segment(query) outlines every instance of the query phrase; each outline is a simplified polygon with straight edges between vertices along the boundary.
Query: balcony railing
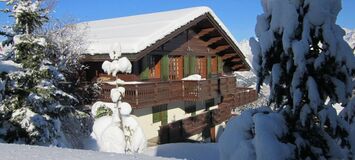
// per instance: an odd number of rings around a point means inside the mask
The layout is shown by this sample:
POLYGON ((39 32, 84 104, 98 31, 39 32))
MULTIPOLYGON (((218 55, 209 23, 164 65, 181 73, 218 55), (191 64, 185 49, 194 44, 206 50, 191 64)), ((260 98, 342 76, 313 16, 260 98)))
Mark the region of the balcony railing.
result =
POLYGON ((232 108, 247 104, 256 100, 257 98, 256 91, 250 88, 237 88, 238 94, 229 94, 225 96, 227 100, 219 104, 217 109, 209 110, 195 116, 190 117, 170 123, 166 125, 160 126, 159 135, 159 139, 161 144, 165 143, 180 142, 184 141, 186 139, 191 136, 202 132, 227 120, 232 116, 231 112, 232 108), (240 100, 239 104, 234 102, 240 100))
MULTIPOLYGON (((133 108, 139 108, 155 106, 159 105, 173 102, 178 101, 200 101, 209 99, 217 97, 218 95, 222 95, 233 94, 237 92, 236 82, 235 77, 222 77, 218 78, 198 81, 189 81, 185 80, 179 81, 170 81, 148 82, 136 84, 128 84, 124 85, 125 89, 125 96, 123 100, 131 104, 133 108)), ((116 86, 104 83, 101 87, 102 87, 102 91, 99 100, 104 101, 111 102, 110 94, 110 90, 116 86)), ((240 99, 244 100, 243 98, 237 97, 240 99)))

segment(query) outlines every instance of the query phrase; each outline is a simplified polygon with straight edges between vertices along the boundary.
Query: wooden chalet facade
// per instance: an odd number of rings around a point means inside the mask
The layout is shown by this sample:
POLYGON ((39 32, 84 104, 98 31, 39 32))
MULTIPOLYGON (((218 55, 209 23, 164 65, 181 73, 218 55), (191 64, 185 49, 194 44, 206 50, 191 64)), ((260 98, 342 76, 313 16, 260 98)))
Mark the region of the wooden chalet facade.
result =
MULTIPOLYGON (((179 27, 172 30, 138 52, 128 53, 123 52, 121 56, 126 56, 132 63, 132 74, 120 74, 116 77, 126 81, 135 81, 140 83, 125 84, 126 92, 124 100, 132 105, 134 113, 144 130, 148 139, 159 138, 160 143, 178 142, 197 134, 201 134, 214 140, 216 133, 216 127, 228 119, 231 115, 231 109, 249 103, 257 99, 257 93, 252 88, 242 88, 237 86, 233 71, 248 71, 250 67, 229 32, 208 7, 198 7, 180 10, 163 12, 156 14, 141 15, 119 19, 111 19, 109 24, 124 22, 136 22, 141 18, 146 19, 160 17, 168 19, 178 16, 182 13, 194 15, 187 23, 179 24, 179 27), (182 80, 183 78, 195 74, 201 75, 205 80, 182 80)), ((106 75, 101 68, 102 62, 109 59, 109 53, 92 53, 84 55, 82 61, 91 68, 86 71, 86 80, 91 81, 99 81, 103 82, 115 80, 117 78, 106 75)), ((114 86, 102 82, 102 91, 99 100, 110 102, 110 91, 114 86)), ((104 21, 88 23, 89 28, 105 24, 104 21)), ((140 24, 140 26, 144 31, 144 24, 140 24)), ((98 34, 94 36, 101 38, 98 34)))

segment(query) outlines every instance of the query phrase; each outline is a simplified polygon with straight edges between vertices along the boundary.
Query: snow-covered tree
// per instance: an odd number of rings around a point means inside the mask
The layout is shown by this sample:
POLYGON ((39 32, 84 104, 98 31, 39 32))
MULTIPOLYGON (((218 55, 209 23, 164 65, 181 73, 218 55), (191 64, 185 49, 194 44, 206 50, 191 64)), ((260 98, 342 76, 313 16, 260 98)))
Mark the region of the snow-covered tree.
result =
POLYGON ((46 39, 47 45, 45 49, 46 54, 49 59, 56 68, 63 74, 65 78, 65 82, 61 82, 60 88, 64 91, 72 93, 78 100, 80 105, 89 104, 98 95, 99 91, 99 87, 95 84, 83 84, 83 74, 85 69, 89 68, 80 62, 81 55, 86 52, 87 46, 87 42, 84 37, 86 32, 85 28, 75 25, 73 20, 67 20, 65 21, 57 19, 54 19, 45 24, 41 29, 36 31, 46 39))
POLYGON ((62 119, 68 120, 71 119, 75 120, 86 115, 75 110, 72 104, 77 102, 76 98, 58 88, 59 82, 65 81, 65 77, 53 63, 45 50, 48 46, 46 38, 36 33, 48 19, 47 17, 48 13, 47 9, 43 7, 41 0, 11 0, 6 3, 10 8, 2 10, 14 18, 14 25, 5 28, 7 29, 0 32, 0 34, 7 37, 3 44, 9 47, 2 56, 1 62, 11 62, 15 64, 11 66, 19 66, 17 70, 9 71, 1 74, 1 80, 3 88, 3 99, 0 103, 0 126, 1 128, 0 137, 3 141, 11 143, 22 143, 42 145, 61 146, 73 147, 65 140, 65 134, 62 130, 62 119))
MULTIPOLYGON (((274 110, 257 109, 243 113, 241 117, 235 118, 225 130, 226 134, 222 135, 220 145, 223 159, 232 159, 241 154, 254 159, 345 159, 353 157, 349 124, 338 116, 332 104, 341 102, 344 107, 349 103, 353 90, 355 67, 355 58, 350 47, 343 39, 344 33, 343 29, 334 23, 341 8, 341 0, 262 0, 264 13, 257 17, 256 32, 257 40, 251 37, 250 42, 253 54, 253 66, 258 78, 257 90, 264 82, 270 86, 269 106, 274 110), (237 129, 238 134, 242 134, 241 138, 233 142, 228 142, 228 137, 232 138, 230 133, 237 129), (230 150, 228 152, 222 150, 230 150), (228 147, 233 149, 226 149, 228 147)), ((348 105, 352 109, 355 105, 348 105)))

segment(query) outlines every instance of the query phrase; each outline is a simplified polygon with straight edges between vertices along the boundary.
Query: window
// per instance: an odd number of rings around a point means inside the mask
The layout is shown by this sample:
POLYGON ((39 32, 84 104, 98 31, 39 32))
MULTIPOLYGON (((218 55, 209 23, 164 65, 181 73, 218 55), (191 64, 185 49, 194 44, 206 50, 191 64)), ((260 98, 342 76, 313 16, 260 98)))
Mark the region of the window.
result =
POLYGON ((160 61, 161 57, 159 56, 157 56, 153 55, 155 56, 151 56, 150 55, 148 64, 149 66, 149 70, 150 78, 160 78, 160 61))
POLYGON ((183 73, 183 60, 181 56, 169 56, 169 79, 172 80, 177 80, 182 79, 183 73))
POLYGON ((217 74, 218 71, 217 58, 218 57, 215 56, 211 57, 211 73, 213 74, 217 74))
POLYGON ((196 69, 195 73, 199 74, 200 75, 204 78, 208 77, 207 76, 207 68, 206 70, 207 61, 206 57, 197 57, 196 62, 197 62, 196 65, 196 69))
POLYGON ((161 121, 162 125, 163 125, 167 124, 168 120, 167 109, 167 104, 164 105, 156 106, 152 108, 153 116, 153 123, 156 123, 161 121))

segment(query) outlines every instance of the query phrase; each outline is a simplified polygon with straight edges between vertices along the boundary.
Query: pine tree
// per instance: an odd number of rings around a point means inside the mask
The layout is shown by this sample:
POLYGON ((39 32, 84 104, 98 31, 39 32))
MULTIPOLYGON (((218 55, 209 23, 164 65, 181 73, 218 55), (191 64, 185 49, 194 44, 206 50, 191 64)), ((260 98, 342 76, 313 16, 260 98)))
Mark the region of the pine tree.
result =
MULTIPOLYGON (((274 111, 260 109, 244 113, 244 117, 252 116, 248 122, 253 121, 249 126, 238 130, 244 134, 248 133, 247 139, 253 140, 251 150, 255 150, 248 156, 260 159, 267 158, 271 155, 278 155, 283 158, 306 159, 341 159, 352 158, 351 148, 349 138, 349 124, 338 116, 332 105, 340 102, 344 107, 348 104, 352 96, 355 68, 355 58, 350 47, 343 39, 344 30, 334 23, 341 8, 341 0, 262 0, 264 13, 257 17, 256 33, 257 39, 250 39, 253 55, 253 67, 256 72, 258 79, 257 89, 259 90, 263 83, 269 84, 270 88, 269 105, 274 111), (291 153, 284 150, 271 150, 269 155, 258 149, 265 144, 259 135, 269 135, 265 138, 291 150, 291 153), (263 128, 270 131, 263 131, 260 124, 267 124, 273 121, 277 122, 279 127, 263 128), (283 118, 272 116, 276 113, 283 118), (285 152, 291 154, 283 156, 285 152)), ((236 125, 241 125, 243 118, 236 118, 236 125)), ((240 145, 242 141, 238 141, 236 146, 240 145)), ((231 129, 227 127, 226 131, 231 129)))
POLYGON ((9 143, 23 143, 41 145, 64 146, 68 146, 62 131, 61 124, 63 117, 77 119, 81 115, 71 106, 77 102, 75 97, 63 91, 57 87, 60 81, 62 81, 66 78, 59 72, 57 67, 49 60, 49 56, 46 52, 47 43, 45 38, 36 33, 48 19, 48 11, 43 7, 42 0, 12 0, 7 2, 8 6, 13 7, 10 9, 5 9, 4 11, 11 14, 10 16, 14 18, 15 23, 11 28, 10 32, 1 31, 1 34, 9 38, 5 42, 13 48, 5 53, 6 60, 12 60, 22 67, 18 71, 2 74, 1 78, 5 83, 5 87, 3 99, 0 103, 0 126, 2 130, 0 134, 0 138, 9 143))
POLYGON ((355 59, 348 44, 343 40, 344 32, 339 26, 335 24, 336 18, 341 8, 340 0, 336 1, 332 1, 328 0, 321 3, 314 1, 300 1, 266 1, 264 7, 265 13, 259 16, 256 32, 259 42, 251 38, 251 40, 256 58, 255 65, 257 69, 258 79, 258 88, 265 82, 269 83, 271 89, 270 100, 275 106, 284 116, 289 127, 289 133, 292 133, 288 141, 296 145, 297 151, 296 158, 343 158, 340 153, 341 149, 336 145, 338 140, 342 141, 342 145, 346 145, 346 140, 342 138, 346 132, 347 127, 343 123, 337 116, 332 104, 337 103, 347 104, 352 96, 353 84, 353 79, 355 68, 355 59), (300 140, 303 144, 297 144, 300 140), (294 142, 290 141, 292 138, 294 142))

